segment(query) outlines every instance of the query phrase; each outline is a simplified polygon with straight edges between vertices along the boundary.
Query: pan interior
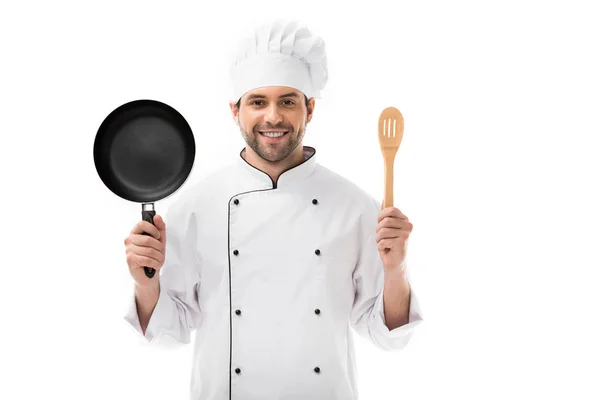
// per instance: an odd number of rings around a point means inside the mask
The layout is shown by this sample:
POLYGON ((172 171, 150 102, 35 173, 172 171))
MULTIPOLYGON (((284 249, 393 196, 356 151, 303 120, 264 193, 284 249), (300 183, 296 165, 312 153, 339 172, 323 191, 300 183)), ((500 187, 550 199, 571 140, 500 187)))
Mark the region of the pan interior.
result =
POLYGON ((182 116, 153 111, 149 112, 127 113, 114 119, 97 138, 95 154, 97 171, 107 187, 122 198, 137 202, 154 202, 166 197, 176 191, 186 180, 192 168, 195 152, 195 146, 192 132, 182 116))

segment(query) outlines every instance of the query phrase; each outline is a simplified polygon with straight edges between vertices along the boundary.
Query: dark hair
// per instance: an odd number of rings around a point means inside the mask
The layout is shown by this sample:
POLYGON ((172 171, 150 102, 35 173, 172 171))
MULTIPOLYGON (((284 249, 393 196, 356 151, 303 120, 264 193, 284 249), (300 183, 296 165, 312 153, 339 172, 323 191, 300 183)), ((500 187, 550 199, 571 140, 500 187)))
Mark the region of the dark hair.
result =
MULTIPOLYGON (((306 108, 308 109, 309 103, 309 101, 306 95, 304 94, 306 108)), ((237 109, 239 109, 241 104, 241 97, 237 102, 235 106, 236 106, 237 109)))

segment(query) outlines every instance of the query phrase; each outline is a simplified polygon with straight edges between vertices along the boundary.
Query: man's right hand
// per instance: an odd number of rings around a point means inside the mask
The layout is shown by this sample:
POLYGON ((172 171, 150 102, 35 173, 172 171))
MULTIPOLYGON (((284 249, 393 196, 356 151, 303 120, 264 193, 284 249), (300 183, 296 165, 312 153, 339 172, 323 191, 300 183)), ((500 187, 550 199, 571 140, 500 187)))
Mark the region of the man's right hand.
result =
POLYGON ((138 286, 159 288, 159 270, 163 266, 165 258, 166 238, 166 225, 161 216, 155 214, 154 221, 155 226, 146 221, 141 221, 136 224, 124 241, 126 249, 126 258, 130 273, 138 286), (149 267, 155 269, 156 273, 153 278, 148 278, 145 274, 144 267, 149 267), (147 232, 150 236, 142 234, 147 232))

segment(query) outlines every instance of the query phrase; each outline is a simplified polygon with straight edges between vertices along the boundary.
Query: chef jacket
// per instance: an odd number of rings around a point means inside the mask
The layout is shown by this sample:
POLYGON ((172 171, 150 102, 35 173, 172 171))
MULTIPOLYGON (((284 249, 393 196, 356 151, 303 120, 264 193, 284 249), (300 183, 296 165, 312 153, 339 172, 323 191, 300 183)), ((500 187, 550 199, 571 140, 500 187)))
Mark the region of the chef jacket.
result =
POLYGON ((381 204, 353 183, 316 162, 315 148, 304 146, 304 162, 282 173, 275 183, 266 173, 245 162, 242 149, 239 159, 195 183, 169 209, 165 217, 167 235, 165 263, 160 273, 160 294, 144 336, 141 330, 133 295, 125 317, 144 343, 162 346, 189 344, 192 331, 195 336, 190 392, 190 398, 196 400, 310 400, 358 399, 354 346, 351 328, 382 350, 395 351, 405 347, 422 318, 415 292, 411 289, 409 323, 390 331, 386 326, 383 305, 383 265, 376 246, 376 227, 381 204))

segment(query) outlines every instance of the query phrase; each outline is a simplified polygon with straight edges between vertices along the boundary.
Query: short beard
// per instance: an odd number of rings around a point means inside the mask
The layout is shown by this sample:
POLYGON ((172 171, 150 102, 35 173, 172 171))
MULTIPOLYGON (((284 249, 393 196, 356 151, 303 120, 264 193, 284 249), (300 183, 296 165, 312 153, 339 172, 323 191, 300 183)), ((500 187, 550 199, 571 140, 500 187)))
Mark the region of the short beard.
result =
POLYGON ((268 145, 265 147, 259 140, 259 133, 256 126, 251 133, 245 132, 239 123, 240 131, 247 145, 261 158, 269 162, 275 163, 283 160, 290 156, 302 141, 304 137, 306 129, 306 119, 305 122, 299 129, 297 133, 294 132, 292 127, 277 126, 269 129, 273 129, 280 128, 284 129, 289 128, 287 133, 288 137, 285 147, 275 150, 268 145))

